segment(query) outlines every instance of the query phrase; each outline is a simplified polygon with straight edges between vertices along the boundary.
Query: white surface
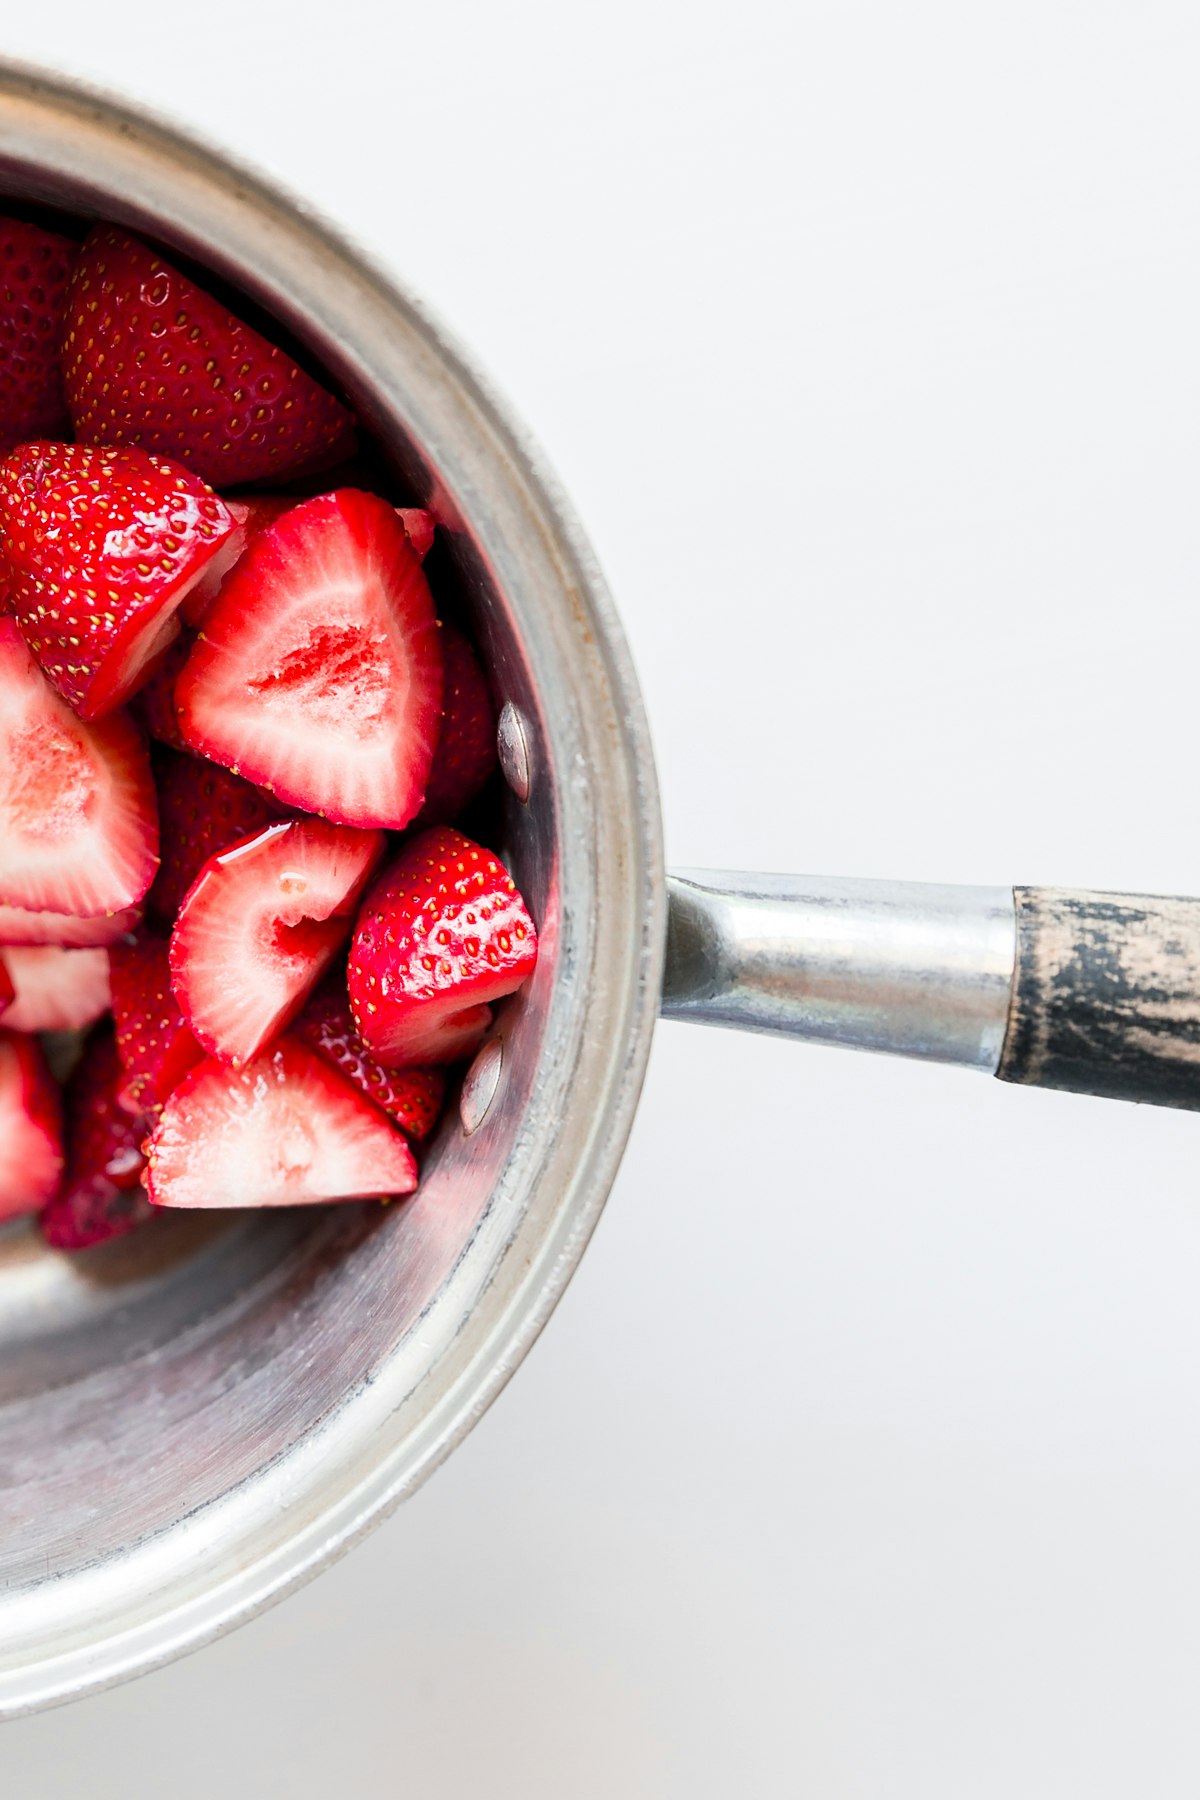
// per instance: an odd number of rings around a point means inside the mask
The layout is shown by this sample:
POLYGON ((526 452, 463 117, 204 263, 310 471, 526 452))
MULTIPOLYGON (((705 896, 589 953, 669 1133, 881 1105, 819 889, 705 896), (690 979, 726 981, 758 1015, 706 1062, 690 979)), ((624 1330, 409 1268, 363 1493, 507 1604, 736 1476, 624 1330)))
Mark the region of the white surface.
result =
MULTIPOLYGON (((453 323, 520 406, 575 495, 622 605, 657 729, 671 855, 680 863, 1200 891, 1195 782, 1200 374, 1200 18, 1193 5, 1020 3, 1003 7, 681 0, 275 3, 211 0, 187 13, 140 0, 66 1, 7 14, 4 47, 118 83, 269 165, 389 256, 453 323)), ((0 1732, 0 1785, 19 1800, 517 1796, 535 1800, 810 1795, 826 1800, 1189 1796, 1200 1786, 1195 1680, 1200 1644, 1200 1208, 1197 1119, 1008 1089, 973 1077, 674 1028, 662 1028, 635 1138, 601 1233, 549 1331, 503 1400, 434 1482, 347 1563, 232 1639, 138 1685, 0 1732)))

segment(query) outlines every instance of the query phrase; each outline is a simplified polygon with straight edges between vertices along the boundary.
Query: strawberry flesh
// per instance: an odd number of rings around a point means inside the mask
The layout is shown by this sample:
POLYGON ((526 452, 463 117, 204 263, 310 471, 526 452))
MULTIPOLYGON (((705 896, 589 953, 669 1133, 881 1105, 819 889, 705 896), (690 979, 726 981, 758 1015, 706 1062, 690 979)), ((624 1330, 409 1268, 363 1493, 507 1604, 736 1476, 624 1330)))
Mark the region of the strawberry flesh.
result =
POLYGON ((443 719, 423 806, 415 824, 417 830, 455 818, 482 789, 497 764, 495 714, 486 678, 468 638, 452 626, 443 626, 441 634, 444 668, 443 719))
POLYGON ((36 438, 62 435, 69 424, 59 353, 65 317, 68 286, 78 246, 63 238, 24 221, 0 218, 0 456, 18 443, 36 438))
POLYGON ((110 950, 112 1007, 118 1051, 125 1079, 118 1096, 121 1106, 137 1117, 155 1114, 184 1076, 203 1056, 172 991, 168 940, 144 930, 131 941, 110 950))
POLYGON ((392 1068, 452 1062, 473 1052, 491 1022, 491 1004, 519 988, 533 970, 537 954, 537 931, 508 871, 493 854, 450 827, 437 827, 412 839, 365 896, 348 958, 348 990, 354 1021, 367 1048, 378 1061, 392 1068))
POLYGON ((89 918, 133 906, 144 896, 157 868, 158 836, 155 798, 145 746, 134 725, 120 713, 91 725, 80 721, 43 678, 13 619, 0 619, 0 904, 89 918))
POLYGON ((114 913, 82 918, 50 911, 36 911, 0 904, 0 946, 47 945, 74 948, 108 945, 116 942, 136 928, 141 918, 140 908, 129 908, 114 913))
POLYGON ((147 897, 147 907, 170 929, 187 893, 209 858, 241 839, 253 835, 278 816, 276 809, 253 785, 221 767, 191 755, 156 754, 161 843, 159 872, 147 897))
POLYGON ((286 803, 346 825, 400 829, 414 817, 423 802, 436 744, 442 696, 442 657, 433 605, 420 563, 393 508, 373 496, 348 488, 295 506, 258 534, 226 580, 175 690, 175 706, 189 747, 266 788, 286 803))
POLYGON ((171 938, 170 967, 174 992, 197 1040, 210 1055, 240 1067, 259 1054, 284 1030, 350 933, 358 899, 385 846, 382 833, 358 831, 313 819, 280 820, 209 859, 182 903, 171 938))
POLYGON ((0 955, 16 993, 2 1021, 7 1029, 26 1032, 73 1030, 93 1024, 110 1006, 109 952, 105 948, 8 947, 0 955))
POLYGON ((396 508, 397 514, 403 525, 413 548, 419 559, 423 561, 433 545, 435 532, 435 521, 432 513, 422 508, 396 508))
POLYGON ((66 1088, 66 1170, 61 1187, 42 1214, 39 1227, 50 1246, 76 1251, 124 1234, 153 1215, 140 1182, 145 1163, 140 1146, 146 1131, 146 1121, 132 1116, 118 1103, 124 1077, 112 1030, 105 1024, 92 1033, 66 1088))
POLYGON ((181 605, 181 615, 188 625, 197 628, 201 625, 219 594, 227 576, 256 536, 283 513, 298 504, 294 496, 249 495, 239 500, 232 500, 227 503, 235 521, 234 530, 208 565, 181 605))
POLYGON ((399 1070, 384 1068, 372 1058, 355 1027, 348 1003, 343 974, 337 973, 328 978, 311 998, 294 1023, 293 1035, 313 1049, 380 1107, 415 1141, 422 1141, 434 1127, 444 1101, 446 1078, 443 1068, 435 1067, 399 1070))
POLYGON ((191 653, 195 640, 195 632, 182 628, 178 635, 158 661, 154 671, 132 698, 130 709, 143 726, 150 737, 180 752, 191 754, 183 738, 175 707, 175 689, 177 680, 191 653))
POLYGON ((184 595, 234 527, 228 508, 203 482, 167 459, 133 448, 99 448, 40 441, 22 445, 0 462, 0 525, 4 533, 10 610, 47 678, 84 719, 98 718, 120 706, 147 676, 180 628, 175 613, 184 595))
POLYGON ((278 1206, 406 1194, 416 1186, 417 1172, 411 1149, 386 1116, 327 1063, 302 1044, 287 1036, 241 1070, 209 1058, 187 1075, 166 1104, 148 1144, 147 1185, 151 1201, 160 1206, 199 1208, 278 1206))
POLYGON ((63 1170, 62 1115, 59 1093, 36 1039, 0 1030, 0 1221, 41 1208, 56 1191, 63 1170))
POLYGON ((84 243, 71 283, 63 348, 66 389, 77 438, 88 444, 133 444, 174 458, 217 488, 274 479, 334 464, 353 451, 353 422, 345 408, 296 364, 141 241, 115 226, 97 225, 84 243))

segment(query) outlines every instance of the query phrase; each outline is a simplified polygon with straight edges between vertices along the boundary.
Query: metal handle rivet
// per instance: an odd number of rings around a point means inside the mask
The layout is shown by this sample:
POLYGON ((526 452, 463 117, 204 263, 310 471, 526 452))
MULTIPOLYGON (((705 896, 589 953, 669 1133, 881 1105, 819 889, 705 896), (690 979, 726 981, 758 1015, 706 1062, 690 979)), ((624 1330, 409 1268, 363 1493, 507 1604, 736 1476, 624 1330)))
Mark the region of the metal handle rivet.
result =
POLYGON ((512 701, 506 701, 500 713, 497 729, 497 750, 501 770, 508 785, 518 800, 524 803, 528 801, 531 784, 529 753, 525 725, 520 713, 512 701))
POLYGON ((465 1135, 470 1136, 481 1126, 490 1110, 498 1091, 503 1059, 502 1039, 493 1039, 484 1045, 477 1054, 464 1079, 459 1102, 460 1121, 465 1135))

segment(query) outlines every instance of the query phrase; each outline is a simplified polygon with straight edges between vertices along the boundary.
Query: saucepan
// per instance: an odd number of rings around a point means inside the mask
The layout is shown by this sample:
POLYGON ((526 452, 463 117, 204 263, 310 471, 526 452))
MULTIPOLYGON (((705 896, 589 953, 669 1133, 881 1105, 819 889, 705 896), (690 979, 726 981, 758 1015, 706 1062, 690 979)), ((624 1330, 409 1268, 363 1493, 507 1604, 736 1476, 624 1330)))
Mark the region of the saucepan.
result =
POLYGON ((0 68, 0 193, 126 223, 207 266, 282 324, 350 398, 406 497, 432 508, 495 685, 504 794, 499 841, 540 924, 542 953, 534 982, 501 1013, 430 1153, 419 1193, 408 1204, 162 1220, 144 1234, 76 1259, 51 1254, 20 1224, 0 1234, 0 1715, 48 1705, 150 1668, 236 1625, 328 1563, 429 1475, 474 1424, 520 1362, 567 1284, 607 1197, 636 1106, 657 1013, 959 1063, 1009 1079, 1187 1107, 1200 1106, 1200 902, 1049 890, 980 889, 688 872, 665 876, 653 755, 634 671, 599 570, 566 502, 514 420, 425 308, 303 207, 239 166, 139 110, 11 64, 0 68))

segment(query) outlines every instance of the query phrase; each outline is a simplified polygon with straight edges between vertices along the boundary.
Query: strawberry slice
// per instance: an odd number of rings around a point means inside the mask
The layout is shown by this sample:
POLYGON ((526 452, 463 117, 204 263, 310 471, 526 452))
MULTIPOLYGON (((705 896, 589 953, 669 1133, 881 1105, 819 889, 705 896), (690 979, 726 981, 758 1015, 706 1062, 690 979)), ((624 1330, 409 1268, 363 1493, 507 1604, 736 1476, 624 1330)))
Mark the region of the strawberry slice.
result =
POLYGON ((109 953, 105 948, 6 947, 0 955, 16 993, 2 1020, 7 1029, 28 1032, 71 1030, 89 1026, 108 1009, 110 1001, 109 953))
POLYGON ((98 718, 120 706, 146 677, 179 630, 176 610, 187 591, 231 532, 235 521, 217 495, 178 465, 143 451, 36 442, 20 446, 0 462, 0 525, 4 533, 10 609, 45 675, 84 719, 98 718))
POLYGON ((208 1059, 187 1075, 166 1104, 149 1142, 147 1185, 151 1201, 160 1206, 202 1208, 274 1206, 400 1195, 413 1191, 418 1177, 411 1148, 385 1116, 329 1065, 303 1045, 287 1037, 242 1070, 208 1059))
POLYGON ((439 1116, 445 1095, 446 1079, 443 1069, 437 1067, 397 1070, 384 1068, 371 1057, 353 1023, 342 973, 331 975, 313 995, 294 1023, 293 1035, 314 1050, 387 1113, 414 1141, 421 1141, 430 1133, 439 1116))
POLYGON ((191 1032, 174 995, 170 977, 168 940, 144 930, 128 943, 114 946, 110 953, 112 1007, 118 1052, 126 1080, 117 1096, 123 1108, 138 1117, 155 1114, 189 1069, 202 1059, 203 1053, 191 1032))
POLYGON ((441 636, 444 666, 443 720, 423 805, 415 824, 420 829, 455 818, 483 787, 497 764, 495 712, 484 672, 468 639, 453 626, 443 626, 441 636))
POLYGON ((422 508, 396 508, 397 514, 403 525, 418 559, 423 561, 433 545, 435 532, 435 521, 432 513, 422 508))
POLYGON ((32 911, 8 905, 0 905, 0 946, 55 945, 66 948, 92 947, 112 944, 135 929, 141 918, 140 908, 128 908, 116 913, 81 918, 49 911, 32 911))
POLYGON ((145 1162, 139 1145, 146 1132, 146 1121, 133 1117, 119 1105, 118 1096, 124 1077, 111 1028, 103 1025, 91 1034, 66 1089, 66 1170, 60 1189, 42 1214, 40 1225, 44 1238, 53 1247, 75 1251, 124 1234, 153 1215, 140 1182, 145 1162))
POLYGON ((157 866, 158 835, 155 797, 144 743, 131 721, 119 714, 92 725, 82 723, 42 677, 13 619, 0 619, 0 904, 88 917, 132 907, 145 894, 157 866))
POLYGON ((0 218, 0 456, 23 440, 62 435, 69 423, 59 356, 69 281, 78 246, 30 223, 0 218))
POLYGON ((171 938, 170 967, 175 994, 197 1040, 209 1054, 240 1067, 266 1048, 293 1018, 351 930, 356 903, 385 845, 382 833, 357 831, 309 818, 278 821, 208 860, 182 904, 171 938))
POLYGON ((147 905, 168 928, 172 925, 186 895, 208 859, 243 838, 254 835, 279 814, 257 788, 227 770, 192 756, 161 752, 156 755, 161 840, 159 872, 147 898, 147 905))
POLYGON ((449 827, 439 827, 412 839, 365 896, 348 959, 348 990, 354 1021, 369 1051, 379 1062, 395 1067, 452 1062, 471 1053, 490 1024, 492 1003, 519 988, 536 965, 537 939, 533 923, 509 873, 493 854, 449 827))
POLYGON ((353 422, 345 408, 296 364, 142 242, 113 225, 97 225, 85 241, 71 282, 63 347, 66 389, 77 437, 85 443, 134 444, 172 457, 217 487, 257 482, 333 465, 354 450, 353 422))
POLYGON ((351 826, 401 828, 416 814, 423 800, 437 739, 442 692, 442 658, 432 601, 419 562, 393 508, 374 496, 348 489, 303 502, 261 531, 227 579, 175 689, 176 710, 190 747, 269 789, 285 802, 351 826))
POLYGON ((61 1108, 59 1093, 36 1039, 0 1030, 0 1221, 42 1207, 56 1191, 63 1169, 61 1108))
POLYGON ((234 529, 182 603, 181 612, 186 623, 194 628, 201 625, 219 594, 226 577, 260 532, 297 504, 295 496, 250 495, 227 503, 235 521, 234 529))

